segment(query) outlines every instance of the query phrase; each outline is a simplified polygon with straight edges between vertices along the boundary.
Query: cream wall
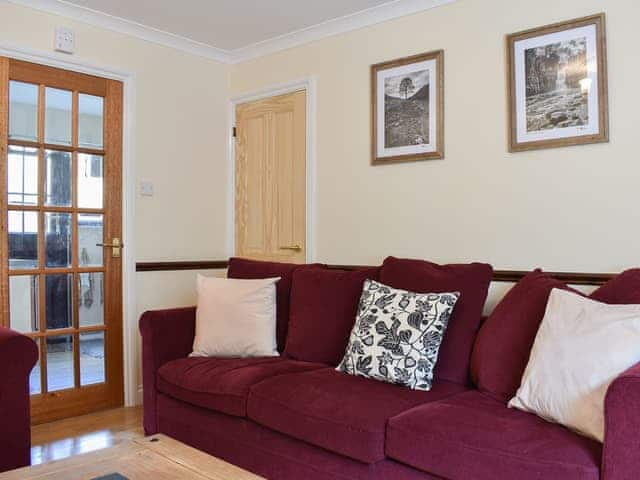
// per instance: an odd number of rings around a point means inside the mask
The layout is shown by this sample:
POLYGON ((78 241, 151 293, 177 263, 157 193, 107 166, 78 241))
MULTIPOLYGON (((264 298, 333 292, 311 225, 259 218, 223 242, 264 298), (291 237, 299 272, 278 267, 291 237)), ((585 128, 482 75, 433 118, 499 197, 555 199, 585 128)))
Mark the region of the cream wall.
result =
MULTIPOLYGON (((74 60, 133 73, 136 87, 133 161, 137 188, 141 179, 154 182, 154 197, 135 196, 135 247, 137 261, 226 258, 228 178, 227 155, 229 97, 311 75, 317 78, 316 259, 332 263, 375 264, 388 254, 452 261, 485 260, 500 268, 527 268, 539 265, 552 270, 615 271, 637 262, 640 221, 638 180, 640 169, 635 146, 636 115, 639 105, 640 58, 635 51, 640 5, 632 0, 538 0, 532 8, 523 8, 524 3, 505 0, 462 0, 450 5, 334 37, 231 67, 113 32, 0 1, 0 44, 51 52, 54 27, 62 25, 76 30, 77 49, 74 60), (504 48, 504 34, 602 11, 607 12, 611 143, 513 154, 507 153, 504 48), (379 167, 369 166, 369 66, 373 63, 441 48, 445 50, 446 160, 379 167)), ((147 309, 189 305, 195 302, 195 271, 136 274, 137 314, 147 309)), ((494 284, 488 310, 509 285, 494 284)))
POLYGON ((455 3, 233 66, 231 72, 232 96, 310 75, 317 76, 317 214, 316 243, 318 260, 336 263, 364 264, 377 262, 389 254, 447 261, 485 260, 502 269, 540 266, 554 270, 608 272, 639 264, 640 208, 640 163, 637 152, 637 113, 640 106, 640 57, 636 51, 640 3, 633 0, 539 0, 531 3, 508 0, 460 0, 455 3), (603 11, 607 13, 607 28, 611 130, 611 143, 514 154, 507 153, 507 131, 504 34, 603 11), (370 144, 369 66, 374 63, 437 49, 445 50, 445 114, 446 156, 445 160, 376 167, 369 166, 370 144))
MULTIPOLYGON (((228 66, 213 61, 110 31, 0 1, 0 45, 51 53, 55 26, 71 27, 76 32, 76 52, 70 59, 109 69, 127 72, 135 76, 135 126, 131 133, 135 146, 132 157, 137 191, 141 179, 153 182, 155 189, 154 197, 142 197, 135 192, 135 246, 125 237, 125 248, 135 247, 137 261, 226 258, 226 228, 228 112, 228 66)), ((193 304, 195 297, 195 271, 172 274, 160 273, 137 273, 136 278, 137 303, 135 316, 148 309, 193 304)), ((137 336, 136 318, 129 318, 129 332, 137 336)), ((139 372, 139 362, 133 367, 139 372)))

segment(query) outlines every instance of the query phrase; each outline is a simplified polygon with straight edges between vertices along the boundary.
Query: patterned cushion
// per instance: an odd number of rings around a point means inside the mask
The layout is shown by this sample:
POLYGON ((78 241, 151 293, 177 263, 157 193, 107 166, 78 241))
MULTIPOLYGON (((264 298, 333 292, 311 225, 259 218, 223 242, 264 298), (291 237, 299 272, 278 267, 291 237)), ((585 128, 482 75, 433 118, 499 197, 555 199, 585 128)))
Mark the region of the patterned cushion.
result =
POLYGON ((337 370, 353 375, 404 385, 412 389, 430 390, 439 349, 451 314, 460 294, 456 292, 448 293, 427 293, 421 294, 393 288, 372 280, 366 280, 361 295, 358 313, 343 360, 337 370))

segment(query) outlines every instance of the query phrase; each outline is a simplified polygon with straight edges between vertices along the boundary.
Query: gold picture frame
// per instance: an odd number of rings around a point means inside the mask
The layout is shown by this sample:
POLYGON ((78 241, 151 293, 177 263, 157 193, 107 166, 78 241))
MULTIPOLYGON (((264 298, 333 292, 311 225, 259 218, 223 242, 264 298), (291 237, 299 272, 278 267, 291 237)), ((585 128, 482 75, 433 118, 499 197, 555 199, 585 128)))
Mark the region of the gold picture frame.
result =
POLYGON ((506 36, 509 118, 509 152, 515 152, 605 142, 609 141, 607 71, 605 29, 605 13, 589 16, 553 24, 511 34, 506 36))
POLYGON ((439 50, 376 64, 371 66, 371 131, 372 165, 378 165, 444 158, 444 50, 439 50))

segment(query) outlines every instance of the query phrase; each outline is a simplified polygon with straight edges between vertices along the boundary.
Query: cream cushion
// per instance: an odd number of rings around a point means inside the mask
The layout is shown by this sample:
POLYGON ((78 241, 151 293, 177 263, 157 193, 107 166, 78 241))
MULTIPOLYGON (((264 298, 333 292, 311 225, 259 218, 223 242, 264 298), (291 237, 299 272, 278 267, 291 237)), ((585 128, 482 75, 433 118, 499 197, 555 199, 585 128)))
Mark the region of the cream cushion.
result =
POLYGON ((258 279, 252 280, 197 276, 197 301, 195 337, 191 356, 244 357, 278 356, 276 337, 276 289, 275 285, 279 278, 258 279))
POLYGON ((608 386, 621 373, 640 361, 640 305, 611 305, 598 302, 564 290, 554 289, 550 295, 543 320, 538 332, 519 388, 508 406, 534 413, 547 420, 561 424, 577 432, 602 442, 604 435, 604 400, 608 386))

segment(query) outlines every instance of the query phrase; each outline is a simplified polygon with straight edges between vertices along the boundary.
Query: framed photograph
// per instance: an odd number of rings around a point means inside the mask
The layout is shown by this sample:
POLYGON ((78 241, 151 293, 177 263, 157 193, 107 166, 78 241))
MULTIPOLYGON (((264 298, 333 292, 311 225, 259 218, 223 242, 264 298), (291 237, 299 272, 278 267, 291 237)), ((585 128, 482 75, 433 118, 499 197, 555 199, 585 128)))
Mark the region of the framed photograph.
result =
POLYGON ((509 78, 510 130, 510 152, 608 141, 608 114, 605 27, 605 14, 591 16, 507 35, 507 42, 509 78))
POLYGON ((443 89, 443 57, 445 53, 441 50, 377 64, 371 67, 372 95, 372 165, 379 165, 393 163, 444 158, 443 89))

